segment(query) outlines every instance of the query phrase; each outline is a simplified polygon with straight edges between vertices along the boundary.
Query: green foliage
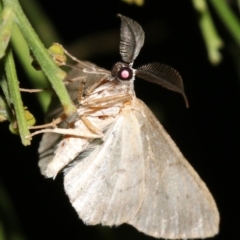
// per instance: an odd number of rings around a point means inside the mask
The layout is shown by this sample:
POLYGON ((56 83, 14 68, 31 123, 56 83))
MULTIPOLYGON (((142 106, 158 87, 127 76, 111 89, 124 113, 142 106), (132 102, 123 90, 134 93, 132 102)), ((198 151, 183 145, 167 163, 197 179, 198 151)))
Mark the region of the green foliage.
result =
POLYGON ((0 55, 3 59, 1 63, 4 70, 1 74, 1 81, 7 80, 5 86, 10 96, 10 101, 7 102, 9 107, 13 113, 14 118, 11 119, 12 126, 17 126, 23 145, 29 145, 31 140, 29 137, 30 133, 28 129, 28 124, 24 112, 24 105, 22 101, 18 81, 15 66, 14 59, 12 55, 12 46, 9 42, 11 39, 15 44, 15 48, 19 48, 20 46, 16 44, 18 38, 21 33, 26 43, 28 48, 40 65, 42 70, 49 80, 63 107, 63 111, 67 116, 72 114, 76 109, 72 103, 66 90, 63 81, 65 74, 55 63, 44 46, 37 35, 23 12, 18 0, 3 0, 1 11, 2 20, 0 28, 1 29, 0 40, 0 55), (16 26, 21 31, 16 34, 12 34, 16 26))

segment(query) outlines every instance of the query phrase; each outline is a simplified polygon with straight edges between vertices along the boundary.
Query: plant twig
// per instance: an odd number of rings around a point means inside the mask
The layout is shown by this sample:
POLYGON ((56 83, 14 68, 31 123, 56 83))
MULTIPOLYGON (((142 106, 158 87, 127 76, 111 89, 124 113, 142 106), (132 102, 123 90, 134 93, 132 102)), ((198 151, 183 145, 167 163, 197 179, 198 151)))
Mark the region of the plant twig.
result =
POLYGON ((4 55, 10 39, 12 31, 12 27, 14 22, 15 14, 8 1, 9 0, 3 0, 4 6, 3 12, 2 13, 2 17, 3 21, 1 22, 0 31, 0 57, 1 59, 4 55))
POLYGON ((53 88, 57 95, 63 107, 64 113, 68 116, 72 114, 72 113, 76 111, 76 107, 72 102, 64 85, 62 80, 63 80, 65 76, 65 72, 64 72, 59 68, 56 65, 49 55, 48 51, 45 48, 35 32, 28 21, 21 8, 17 0, 7 0, 12 2, 12 7, 14 8, 16 15, 16 21, 18 26, 30 48, 34 56, 40 64, 43 71, 46 75, 51 83, 53 88))
POLYGON ((18 85, 18 81, 14 62, 12 52, 10 48, 9 48, 4 59, 5 61, 5 70, 8 83, 11 100, 14 107, 15 115, 16 115, 17 125, 22 142, 24 146, 30 145, 30 139, 25 138, 30 135, 27 122, 25 118, 24 108, 19 89, 18 85))

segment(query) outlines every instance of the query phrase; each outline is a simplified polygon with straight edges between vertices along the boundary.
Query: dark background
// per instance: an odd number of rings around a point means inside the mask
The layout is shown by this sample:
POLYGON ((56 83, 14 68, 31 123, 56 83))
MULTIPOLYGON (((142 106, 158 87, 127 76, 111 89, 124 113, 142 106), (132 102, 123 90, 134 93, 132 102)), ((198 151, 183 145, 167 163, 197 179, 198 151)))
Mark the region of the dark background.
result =
MULTIPOLYGON (((181 73, 190 105, 189 109, 185 108, 184 101, 180 95, 139 79, 135 80, 135 88, 137 96, 145 102, 155 113, 188 160, 206 183, 214 197, 219 208, 221 217, 220 234, 213 239, 236 239, 240 222, 239 199, 239 147, 236 142, 239 137, 239 111, 240 107, 239 96, 239 76, 237 70, 236 58, 232 52, 236 52, 233 41, 217 16, 213 13, 214 19, 218 30, 226 45, 222 50, 223 60, 218 66, 213 66, 209 63, 203 39, 198 24, 198 16, 193 7, 191 1, 168 0, 156 1, 147 1, 143 7, 128 5, 120 1, 95 0, 83 1, 52 1, 42 0, 38 1, 52 22, 61 38, 61 43, 70 50, 72 54, 106 68, 110 69, 115 62, 121 60, 118 49, 119 39, 120 20, 116 18, 116 14, 120 13, 137 21, 144 29, 146 36, 145 44, 134 65, 139 66, 146 63, 157 61, 170 65, 181 73), (89 49, 88 53, 75 52, 77 41, 81 44, 81 40, 87 42, 88 48, 92 44, 93 50, 89 49)), ((33 240, 52 239, 149 239, 131 227, 125 226, 114 228, 86 226, 78 218, 67 197, 64 192, 61 175, 54 181, 41 176, 37 165, 38 161, 37 149, 41 136, 36 136, 31 147, 22 147, 19 137, 9 134, 7 123, 2 123, 0 138, 1 147, 0 162, 0 179, 8 194, 16 211, 23 232, 27 239, 33 240)), ((25 103, 38 119, 38 123, 42 123, 44 118, 43 113, 34 95, 28 95, 23 98, 25 103)), ((25 87, 29 84, 23 71, 19 67, 19 78, 25 87)))

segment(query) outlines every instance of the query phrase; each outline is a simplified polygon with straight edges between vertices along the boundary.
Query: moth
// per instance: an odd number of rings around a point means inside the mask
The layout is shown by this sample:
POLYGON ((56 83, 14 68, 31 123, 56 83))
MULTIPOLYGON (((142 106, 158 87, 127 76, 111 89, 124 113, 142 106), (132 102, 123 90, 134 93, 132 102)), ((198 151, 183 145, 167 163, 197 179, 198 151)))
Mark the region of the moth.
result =
MULTIPOLYGON (((124 223, 130 224, 140 231, 155 238, 176 239, 182 239, 205 238, 213 236, 218 233, 219 221, 219 215, 217 207, 213 198, 207 187, 184 157, 171 138, 146 105, 136 97, 133 84, 136 76, 151 82, 159 84, 171 90, 181 93, 187 103, 181 77, 178 72, 169 66, 158 63, 147 64, 136 69, 132 67, 134 61, 144 43, 144 33, 140 25, 131 19, 120 14, 117 16, 121 19, 120 40, 120 53, 122 60, 114 65, 111 72, 88 62, 77 60, 78 64, 68 77, 77 75, 81 80, 68 85, 68 89, 78 108, 77 113, 61 123, 55 128, 43 130, 44 134, 39 149, 40 159, 39 164, 42 174, 49 178, 55 178, 59 172, 64 171, 64 187, 72 205, 83 222, 90 225, 100 224, 110 226, 117 226, 124 223)), ((49 116, 50 120, 57 114, 56 110, 49 116)))

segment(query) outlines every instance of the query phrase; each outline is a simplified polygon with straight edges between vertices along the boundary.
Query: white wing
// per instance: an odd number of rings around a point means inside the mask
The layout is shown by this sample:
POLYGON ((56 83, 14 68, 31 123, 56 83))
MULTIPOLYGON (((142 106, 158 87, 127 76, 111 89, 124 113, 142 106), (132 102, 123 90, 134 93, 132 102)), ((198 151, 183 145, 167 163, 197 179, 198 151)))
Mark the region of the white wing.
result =
POLYGON ((108 130, 105 135, 103 144, 94 146, 91 150, 79 156, 79 161, 67 171, 64 181, 65 189, 72 204, 83 221, 92 225, 100 223, 111 226, 126 223, 130 224, 146 234, 154 237, 171 239, 202 238, 213 236, 218 232, 219 216, 216 205, 206 186, 183 156, 169 136, 145 104, 136 98, 132 105, 125 108, 108 130))
MULTIPOLYGON (((89 143, 92 139, 90 137, 86 138, 65 138, 59 134, 48 133, 44 133, 38 150, 40 159, 38 164, 40 168, 42 174, 46 177, 51 177, 55 178, 58 172, 68 164, 81 152, 86 148, 87 148, 89 143)), ((65 81, 69 80, 74 81, 69 83, 66 87, 70 96, 72 101, 78 105, 78 90, 80 86, 82 80, 85 79, 84 91, 94 84, 99 81, 103 74, 87 74, 83 71, 86 69, 92 70, 95 69, 100 69, 102 73, 109 74, 109 71, 98 67, 90 62, 81 61, 75 67, 72 71, 69 72, 65 80, 65 81)), ((69 128, 68 123, 75 122, 75 132, 78 131, 87 134, 93 134, 78 118, 78 114, 76 113, 64 121, 57 125, 64 130, 64 128, 69 128)), ((51 102, 47 115, 46 122, 50 122, 58 117, 62 114, 62 107, 59 102, 58 98, 54 95, 51 102)), ((112 121, 110 117, 108 120, 102 121, 98 118, 94 118, 90 121, 101 129, 108 125, 112 121)))
POLYGON ((132 127, 137 127, 137 122, 131 124, 131 121, 137 119, 128 118, 124 115, 119 115, 105 135, 103 144, 95 146, 92 151, 88 156, 82 159, 68 171, 64 179, 65 189, 69 197, 72 204, 78 213, 81 219, 86 223, 91 225, 101 223, 105 225, 119 225, 133 218, 140 209, 143 200, 144 192, 144 162, 141 160, 142 156, 142 147, 139 148, 140 135, 140 128, 137 133, 128 134, 133 131, 132 127), (139 141, 128 139, 136 135, 139 136, 139 141))
POLYGON ((140 101, 137 101, 136 107, 142 114, 134 113, 142 130, 142 144, 144 147, 144 170, 145 191, 143 203, 140 210, 134 218, 128 222, 141 231, 152 236, 171 239, 188 238, 204 238, 212 236, 218 233, 219 215, 215 202, 205 184, 183 156, 175 144, 145 104, 140 101))

